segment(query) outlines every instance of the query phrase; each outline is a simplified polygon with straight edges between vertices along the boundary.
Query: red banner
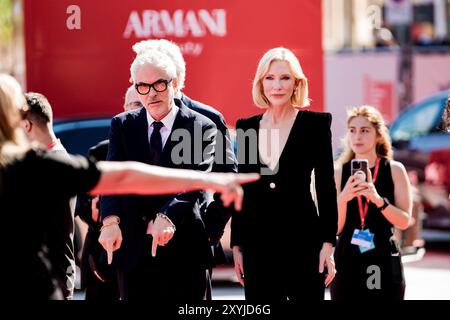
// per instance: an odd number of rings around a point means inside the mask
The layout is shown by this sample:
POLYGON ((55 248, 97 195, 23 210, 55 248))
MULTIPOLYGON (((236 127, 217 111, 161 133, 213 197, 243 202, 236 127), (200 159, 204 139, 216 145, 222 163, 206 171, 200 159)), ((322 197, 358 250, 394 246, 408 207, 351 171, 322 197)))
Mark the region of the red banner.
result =
POLYGON ((184 90, 188 96, 213 106, 222 112, 232 127, 238 118, 261 112, 252 104, 251 87, 257 64, 264 52, 273 47, 284 46, 294 51, 301 61, 305 73, 309 80, 312 109, 323 110, 323 62, 321 20, 321 1, 313 0, 245 0, 199 0, 195 1, 175 0, 152 1, 122 0, 25 0, 25 22, 27 90, 41 92, 48 97, 54 108, 55 116, 61 118, 116 114, 122 111, 123 98, 129 83, 130 74, 129 67, 135 55, 131 48, 134 43, 145 39, 164 38, 176 42, 183 50, 187 66, 186 86, 184 90))

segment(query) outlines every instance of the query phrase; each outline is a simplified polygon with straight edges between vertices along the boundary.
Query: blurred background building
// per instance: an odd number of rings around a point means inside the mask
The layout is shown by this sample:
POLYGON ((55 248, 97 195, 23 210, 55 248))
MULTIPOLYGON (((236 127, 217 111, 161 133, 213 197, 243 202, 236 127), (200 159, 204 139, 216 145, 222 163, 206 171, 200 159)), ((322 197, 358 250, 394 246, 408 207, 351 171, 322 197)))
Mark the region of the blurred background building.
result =
POLYGON ((333 113, 335 117, 333 128, 335 134, 334 145, 339 146, 338 138, 343 132, 345 117, 345 110, 350 106, 362 104, 370 104, 378 107, 390 124, 403 109, 436 93, 450 88, 450 0, 322 0, 323 18, 323 36, 325 84, 325 109, 333 113))
POLYGON ((368 49, 378 47, 392 47, 409 43, 418 46, 435 46, 450 45, 450 0, 322 0, 323 6, 324 28, 323 41, 324 49, 328 51, 335 51, 345 49, 368 49))

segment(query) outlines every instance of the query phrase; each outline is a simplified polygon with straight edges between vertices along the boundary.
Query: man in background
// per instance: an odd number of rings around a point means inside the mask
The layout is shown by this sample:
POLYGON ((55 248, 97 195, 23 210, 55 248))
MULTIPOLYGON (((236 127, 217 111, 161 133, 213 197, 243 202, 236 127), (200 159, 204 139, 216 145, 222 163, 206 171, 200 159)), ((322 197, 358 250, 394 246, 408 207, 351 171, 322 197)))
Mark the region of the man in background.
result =
MULTIPOLYGON (((49 252, 49 256, 57 278, 65 299, 70 300, 73 298, 73 294, 75 279, 75 261, 73 237, 74 237, 74 213, 76 198, 64 200, 55 199, 52 206, 47 214, 51 215, 51 222, 49 226, 42 226, 47 229, 47 241, 49 252)), ((22 127, 30 141, 38 143, 52 153, 66 156, 67 152, 53 131, 53 115, 51 106, 48 100, 42 94, 30 92, 25 94, 27 105, 22 112, 22 127)), ((48 194, 50 199, 52 194, 48 194)))

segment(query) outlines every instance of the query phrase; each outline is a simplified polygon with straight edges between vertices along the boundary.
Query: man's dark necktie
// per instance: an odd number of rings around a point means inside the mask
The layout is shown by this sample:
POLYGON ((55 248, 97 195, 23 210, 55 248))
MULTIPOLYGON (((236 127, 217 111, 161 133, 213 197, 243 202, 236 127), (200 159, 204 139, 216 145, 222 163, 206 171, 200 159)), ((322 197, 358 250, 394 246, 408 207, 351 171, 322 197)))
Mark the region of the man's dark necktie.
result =
POLYGON ((157 165, 159 164, 162 151, 162 139, 160 131, 163 126, 164 126, 162 122, 158 121, 154 121, 152 125, 153 127, 153 131, 150 138, 150 150, 151 154, 152 164, 157 165))

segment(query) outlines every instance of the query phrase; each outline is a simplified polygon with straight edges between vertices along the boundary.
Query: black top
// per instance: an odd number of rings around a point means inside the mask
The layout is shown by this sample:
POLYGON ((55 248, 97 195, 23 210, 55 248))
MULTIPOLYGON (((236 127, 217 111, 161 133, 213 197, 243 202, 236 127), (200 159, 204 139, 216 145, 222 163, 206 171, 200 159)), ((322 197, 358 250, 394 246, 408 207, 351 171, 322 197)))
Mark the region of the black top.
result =
MULTIPOLYGON (((370 203, 368 211, 365 220, 365 229, 369 229, 371 233, 375 233, 374 241, 375 245, 375 249, 365 252, 363 256, 382 255, 390 255, 390 239, 393 234, 393 226, 373 203, 370 203)), ((361 221, 359 211, 357 198, 353 198, 347 205, 347 212, 345 224, 342 232, 339 238, 336 250, 336 258, 339 260, 352 257, 358 258, 362 256, 357 245, 350 244, 353 233, 356 228, 361 229, 361 221)), ((380 196, 388 198, 391 204, 395 205, 394 188, 389 160, 381 159, 378 175, 375 186, 380 196)), ((343 165, 341 183, 341 189, 343 189, 350 175, 350 162, 343 165)), ((372 178, 374 174, 374 168, 371 168, 372 178)))
POLYGON ((70 156, 51 155, 43 151, 30 150, 22 156, 8 164, 0 168, 0 201, 3 228, 1 233, 2 257, 3 290, 13 299, 30 297, 37 299, 60 298, 54 295, 56 285, 49 261, 46 230, 52 223, 54 216, 62 214, 57 204, 62 199, 67 201, 78 193, 90 191, 99 181, 100 173, 94 163, 82 157, 70 156))
MULTIPOLYGON (((370 301, 382 299, 387 300, 402 300, 404 296, 404 279, 398 245, 393 234, 393 226, 373 203, 369 204, 368 212, 365 218, 365 229, 369 229, 374 235, 373 241, 375 245, 374 249, 361 253, 357 245, 350 244, 354 230, 362 227, 357 198, 347 203, 346 221, 342 232, 338 240, 335 252, 335 257, 337 273, 335 278, 331 285, 331 297, 335 300, 361 300, 370 301), (375 288, 373 284, 380 285, 375 288)), ((378 175, 375 186, 379 196, 388 198, 391 204, 395 205, 394 188, 389 160, 381 159, 378 175)), ((350 161, 343 166, 342 172, 341 187, 344 187, 350 175, 350 161)), ((375 168, 371 168, 372 176, 375 168)))
POLYGON ((242 211, 233 215, 231 223, 231 244, 242 246, 246 300, 252 301, 301 301, 305 297, 309 300, 322 300, 324 295, 324 277, 319 272, 319 254, 324 242, 335 243, 337 228, 337 206, 330 130, 331 114, 300 110, 297 115, 279 159, 277 166, 273 171, 263 163, 259 155, 258 144, 261 115, 238 121, 237 126, 238 160, 238 172, 257 172, 262 174, 260 180, 243 186, 244 194, 242 211), (317 208, 310 190, 312 170, 315 174, 315 184, 318 203, 317 208))
POLYGON ((251 137, 245 135, 258 134, 261 115, 237 121, 237 135, 239 172, 254 172, 261 173, 261 178, 257 182, 243 186, 245 194, 242 211, 233 215, 232 224, 231 245, 269 246, 278 234, 282 234, 284 247, 288 251, 297 248, 302 242, 311 243, 321 243, 326 242, 335 243, 337 227, 337 207, 330 130, 331 114, 301 110, 298 113, 285 146, 280 156, 277 168, 273 171, 260 161, 258 147, 258 136, 253 142, 251 137), (310 192, 311 174, 315 170, 316 189, 318 201, 317 209, 310 192))

